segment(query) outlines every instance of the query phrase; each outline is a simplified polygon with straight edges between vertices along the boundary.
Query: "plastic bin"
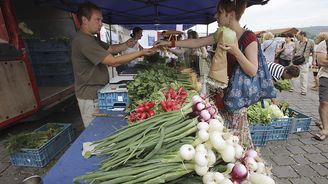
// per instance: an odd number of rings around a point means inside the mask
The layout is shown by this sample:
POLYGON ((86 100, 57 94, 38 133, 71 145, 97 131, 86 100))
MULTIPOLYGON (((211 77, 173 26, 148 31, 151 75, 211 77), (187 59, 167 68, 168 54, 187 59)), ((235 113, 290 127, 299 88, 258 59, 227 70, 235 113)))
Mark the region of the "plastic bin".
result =
POLYGON ((70 59, 70 55, 68 51, 45 51, 41 52, 30 52, 31 62, 33 64, 41 64, 58 63, 71 63, 70 59))
POLYGON ((36 75, 38 87, 39 86, 47 87, 52 86, 65 86, 70 85, 74 83, 74 78, 73 74, 67 74, 65 75, 36 75))
MULTIPOLYGON (((12 164, 16 166, 22 166, 39 167, 43 167, 49 163, 51 159, 52 159, 66 146, 71 142, 73 141, 74 137, 74 133, 71 124, 57 123, 55 123, 61 127, 61 131, 40 148, 38 149, 23 149, 19 152, 14 153, 10 155, 10 159, 12 164)), ((48 124, 46 124, 41 127, 35 130, 36 131, 42 131, 48 129, 48 124)))
POLYGON ((274 118, 270 124, 255 124, 250 126, 250 132, 254 146, 265 146, 268 141, 287 140, 291 127, 291 118, 274 118))
POLYGON ((97 94, 98 95, 99 107, 100 110, 107 110, 111 111, 116 109, 120 109, 124 110, 127 106, 129 102, 128 93, 127 89, 125 84, 114 85, 112 84, 107 84, 104 88, 100 89, 97 94))
POLYGON ((41 40, 33 39, 24 40, 27 47, 30 52, 34 52, 51 51, 68 51, 70 47, 70 45, 69 41, 59 40, 41 40))
POLYGON ((292 119, 290 133, 303 132, 308 131, 311 121, 311 117, 307 116, 302 113, 295 110, 289 108, 289 113, 292 117, 290 118, 292 119))
POLYGON ((47 75, 60 75, 73 74, 73 68, 71 63, 56 63, 52 64, 53 63, 49 64, 34 64, 32 65, 34 73, 38 76, 47 75))

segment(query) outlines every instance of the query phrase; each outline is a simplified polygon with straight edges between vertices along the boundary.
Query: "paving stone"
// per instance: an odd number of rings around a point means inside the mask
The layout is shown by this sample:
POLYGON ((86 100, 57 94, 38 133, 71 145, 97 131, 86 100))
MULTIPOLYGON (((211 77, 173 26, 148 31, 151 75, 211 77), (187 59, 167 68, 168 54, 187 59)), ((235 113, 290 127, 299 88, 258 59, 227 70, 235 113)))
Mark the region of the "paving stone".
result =
POLYGON ((314 145, 324 153, 328 153, 328 145, 326 144, 317 144, 319 145, 314 145))
POLYGON ((288 179, 274 179, 275 183, 278 184, 292 184, 290 180, 288 179))
POLYGON ((310 128, 310 131, 316 132, 320 131, 320 128, 317 126, 310 126, 309 130, 310 128))
POLYGON ((271 151, 269 146, 264 146, 266 147, 261 147, 259 153, 261 154, 259 155, 264 155, 268 156, 269 155, 273 155, 273 152, 271 151))
POLYGON ((270 149, 272 150, 273 154, 278 155, 291 155, 291 153, 285 148, 287 147, 283 147, 279 146, 280 147, 271 147, 270 149))
POLYGON ((328 167, 328 163, 325 163, 321 165, 325 166, 327 169, 328 167))
POLYGON ((269 157, 271 156, 261 156, 261 158, 265 160, 265 164, 269 167, 277 166, 277 164, 269 157))
POLYGON ((328 184, 328 180, 327 177, 314 177, 316 178, 311 178, 312 181, 316 184, 328 184))
POLYGON ((304 154, 305 158, 306 158, 310 161, 316 164, 319 163, 327 163, 327 158, 320 154, 304 154))
POLYGON ((293 154, 302 154, 306 153, 302 148, 301 146, 287 146, 287 148, 286 146, 287 150, 293 154))
POLYGON ((298 177, 298 174, 289 166, 277 166, 272 169, 273 174, 277 177, 282 179, 291 178, 298 177))
POLYGON ((315 172, 315 170, 308 165, 293 165, 295 166, 291 166, 300 176, 307 177, 311 177, 318 176, 318 174, 319 173, 315 172))
POLYGON ((269 141, 267 144, 267 146, 272 147, 284 147, 288 146, 288 145, 287 141, 281 140, 283 141, 269 141))
POLYGON ((289 134, 288 136, 288 140, 293 139, 298 139, 299 137, 299 135, 295 133, 293 134, 289 134))
POLYGON ((297 164, 310 164, 310 161, 307 159, 302 155, 292 155, 291 157, 295 160, 297 164))
POLYGON ((306 145, 315 145, 319 143, 318 141, 313 138, 307 138, 303 139, 300 139, 300 141, 306 145))
POLYGON ((304 139, 308 138, 312 138, 313 136, 313 134, 309 132, 303 132, 301 133, 297 133, 297 135, 301 138, 299 139, 303 139, 306 138, 304 139))
POLYGON ((8 162, 0 162, 0 173, 1 173, 8 168, 11 164, 8 162))
POLYGON ((307 146, 303 146, 302 149, 303 149, 308 153, 321 153, 322 151, 318 149, 318 148, 313 145, 305 145, 307 146))
POLYGON ((293 184, 315 184, 308 178, 292 178, 294 179, 290 179, 293 184))
POLYGON ((280 166, 294 165, 297 163, 289 156, 284 156, 278 155, 276 156, 272 156, 271 158, 276 164, 280 166))
POLYGON ((318 173, 322 176, 328 176, 328 169, 322 165, 318 164, 310 164, 311 169, 312 168, 318 173))
POLYGON ((300 140, 296 139, 290 139, 292 140, 288 139, 287 142, 289 144, 295 146, 303 146, 304 145, 300 140))

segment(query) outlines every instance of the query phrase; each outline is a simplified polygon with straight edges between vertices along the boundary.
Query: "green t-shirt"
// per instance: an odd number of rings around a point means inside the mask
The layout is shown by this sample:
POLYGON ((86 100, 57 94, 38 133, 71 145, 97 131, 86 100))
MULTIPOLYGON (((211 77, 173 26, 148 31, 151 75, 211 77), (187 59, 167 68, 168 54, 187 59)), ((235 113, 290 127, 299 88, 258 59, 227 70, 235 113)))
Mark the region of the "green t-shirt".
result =
POLYGON ((72 42, 72 52, 71 57, 74 71, 75 83, 75 89, 76 97, 82 99, 97 99, 97 90, 101 88, 109 82, 109 77, 108 73, 107 66, 101 63, 110 53, 107 50, 109 46, 108 44, 97 40, 97 38, 82 32, 77 32, 72 42))

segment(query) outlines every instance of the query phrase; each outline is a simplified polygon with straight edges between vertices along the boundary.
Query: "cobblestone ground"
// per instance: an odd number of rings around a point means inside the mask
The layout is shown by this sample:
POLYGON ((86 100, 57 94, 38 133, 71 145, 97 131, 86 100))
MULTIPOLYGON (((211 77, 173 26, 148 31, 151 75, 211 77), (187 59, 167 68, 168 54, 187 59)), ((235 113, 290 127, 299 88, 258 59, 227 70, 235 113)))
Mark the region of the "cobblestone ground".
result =
POLYGON ((291 108, 296 110, 312 118, 309 132, 290 134, 287 141, 275 141, 269 142, 266 146, 261 148, 261 152, 262 156, 272 168, 272 172, 277 183, 280 184, 328 184, 328 140, 326 140, 321 142, 313 139, 313 135, 319 131, 319 128, 313 123, 319 118, 318 109, 319 104, 318 99, 318 92, 310 89, 313 80, 312 76, 309 76, 309 88, 306 96, 300 95, 299 82, 296 83, 293 92, 283 92, 278 95, 278 100, 287 100, 289 103, 291 108))

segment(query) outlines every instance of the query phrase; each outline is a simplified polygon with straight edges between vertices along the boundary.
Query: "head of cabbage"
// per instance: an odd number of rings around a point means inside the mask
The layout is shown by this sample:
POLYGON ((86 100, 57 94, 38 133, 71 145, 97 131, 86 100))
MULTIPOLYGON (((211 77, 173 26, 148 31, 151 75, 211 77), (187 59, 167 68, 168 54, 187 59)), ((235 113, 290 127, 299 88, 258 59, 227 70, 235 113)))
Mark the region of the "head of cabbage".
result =
POLYGON ((219 37, 223 36, 221 37, 223 38, 219 38, 216 40, 222 40, 223 43, 230 44, 235 43, 237 39, 236 34, 236 32, 227 27, 223 26, 222 26, 217 29, 217 35, 219 35, 219 37))

